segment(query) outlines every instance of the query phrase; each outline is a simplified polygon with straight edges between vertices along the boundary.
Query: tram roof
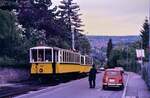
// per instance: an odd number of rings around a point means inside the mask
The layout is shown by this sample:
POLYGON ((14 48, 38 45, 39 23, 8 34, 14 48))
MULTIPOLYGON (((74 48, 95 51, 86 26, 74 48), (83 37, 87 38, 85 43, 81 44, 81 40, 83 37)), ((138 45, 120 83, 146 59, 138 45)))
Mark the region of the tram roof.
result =
POLYGON ((30 48, 31 49, 52 49, 52 47, 44 46, 38 46, 30 48))

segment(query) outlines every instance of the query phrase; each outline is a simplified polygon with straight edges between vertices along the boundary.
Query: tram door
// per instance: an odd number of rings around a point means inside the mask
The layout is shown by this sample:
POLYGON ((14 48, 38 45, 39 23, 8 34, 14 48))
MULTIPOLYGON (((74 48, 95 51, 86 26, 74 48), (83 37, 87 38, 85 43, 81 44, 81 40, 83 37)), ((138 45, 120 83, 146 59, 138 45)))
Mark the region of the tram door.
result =
POLYGON ((56 74, 56 65, 58 61, 58 50, 55 50, 54 48, 53 53, 53 63, 52 64, 53 74, 56 74))

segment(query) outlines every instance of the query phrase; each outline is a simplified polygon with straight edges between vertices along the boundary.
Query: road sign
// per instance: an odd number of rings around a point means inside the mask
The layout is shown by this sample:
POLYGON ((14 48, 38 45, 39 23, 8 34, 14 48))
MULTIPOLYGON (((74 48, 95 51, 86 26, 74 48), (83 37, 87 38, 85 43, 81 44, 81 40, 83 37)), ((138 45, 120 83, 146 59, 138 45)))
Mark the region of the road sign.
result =
POLYGON ((136 54, 137 58, 140 58, 138 59, 143 58, 145 57, 144 49, 136 49, 136 54))

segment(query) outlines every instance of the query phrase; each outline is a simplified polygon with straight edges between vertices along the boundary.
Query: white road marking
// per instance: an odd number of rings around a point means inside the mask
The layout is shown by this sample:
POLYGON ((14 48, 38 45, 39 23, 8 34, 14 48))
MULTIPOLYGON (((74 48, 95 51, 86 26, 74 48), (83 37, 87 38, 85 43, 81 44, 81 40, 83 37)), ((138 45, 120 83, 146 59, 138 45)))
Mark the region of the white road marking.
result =
POLYGON ((136 98, 136 96, 127 96, 124 98, 136 98))
MULTIPOLYGON (((121 98, 126 98, 125 94, 126 96, 126 92, 129 79, 130 73, 129 73, 127 77, 127 79, 124 89, 123 93, 121 98)), ((132 98, 132 97, 131 96, 131 98, 132 98)))

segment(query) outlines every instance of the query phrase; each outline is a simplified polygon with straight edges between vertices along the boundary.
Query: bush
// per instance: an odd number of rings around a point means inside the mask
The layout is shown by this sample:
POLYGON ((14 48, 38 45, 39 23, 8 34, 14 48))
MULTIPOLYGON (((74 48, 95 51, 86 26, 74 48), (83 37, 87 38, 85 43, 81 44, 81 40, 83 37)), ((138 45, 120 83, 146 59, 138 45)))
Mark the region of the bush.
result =
POLYGON ((28 62, 21 60, 23 61, 18 61, 12 58, 5 56, 4 57, 0 57, 0 66, 3 67, 7 67, 20 68, 29 68, 29 63, 26 63, 28 62))

